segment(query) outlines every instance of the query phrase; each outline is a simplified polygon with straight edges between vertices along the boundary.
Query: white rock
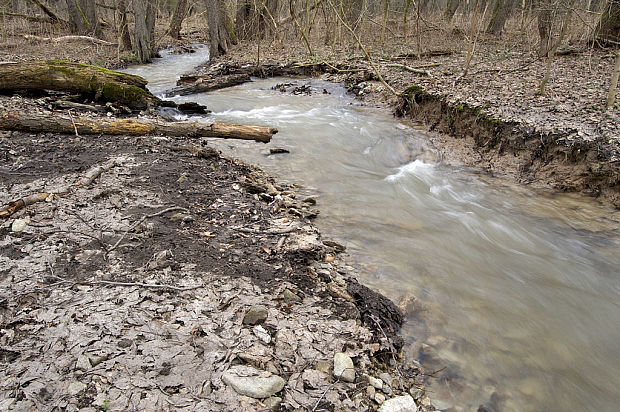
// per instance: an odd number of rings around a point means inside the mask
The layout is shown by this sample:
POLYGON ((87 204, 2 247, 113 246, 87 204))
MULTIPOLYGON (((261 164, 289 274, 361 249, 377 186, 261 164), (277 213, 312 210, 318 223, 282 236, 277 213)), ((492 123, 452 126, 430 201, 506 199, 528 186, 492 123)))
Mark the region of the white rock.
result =
POLYGON ((376 392, 374 396, 374 400, 380 405, 384 403, 385 401, 385 397, 382 393, 376 392))
POLYGON ((239 394, 251 397, 257 399, 267 398, 282 390, 285 384, 285 380, 276 375, 247 366, 240 366, 233 366, 222 375, 222 381, 233 388, 239 394))
POLYGON ((336 353, 334 356, 334 369, 333 373, 336 378, 346 382, 355 382, 355 371, 352 359, 344 353, 336 353))
POLYGON ((253 333, 263 342, 266 344, 270 343, 272 338, 268 331, 263 327, 260 325, 256 325, 253 329, 253 333))
POLYGON ((27 226, 27 222, 25 220, 21 219, 15 219, 12 224, 11 227, 12 232, 19 233, 23 231, 26 227, 27 226))
POLYGON ((368 376, 369 382, 374 388, 381 390, 383 387, 383 381, 380 379, 375 378, 371 376, 368 376))
POLYGON ((417 407, 413 398, 409 395, 403 395, 394 397, 385 401, 378 410, 378 412, 417 412, 417 407))

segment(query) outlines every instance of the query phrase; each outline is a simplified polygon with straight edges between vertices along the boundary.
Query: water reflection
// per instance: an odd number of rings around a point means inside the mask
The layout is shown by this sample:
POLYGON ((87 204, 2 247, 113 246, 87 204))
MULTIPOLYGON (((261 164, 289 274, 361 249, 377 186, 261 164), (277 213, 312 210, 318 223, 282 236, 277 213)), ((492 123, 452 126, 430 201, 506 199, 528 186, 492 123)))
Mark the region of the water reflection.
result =
POLYGON ((271 89, 283 79, 259 81, 218 92, 178 98, 206 104, 214 112, 210 120, 277 126, 280 131, 267 147, 253 142, 220 141, 215 144, 225 152, 259 165, 280 178, 302 183, 319 196, 322 213, 317 222, 325 233, 346 243, 363 281, 396 300, 417 296, 403 332, 408 342, 407 353, 422 359, 429 369, 439 370, 431 384, 438 407, 474 411, 480 404, 506 411, 616 410, 620 402, 620 331, 619 225, 619 214, 580 197, 543 195, 440 164, 423 133, 397 123, 388 113, 357 106, 342 87, 312 80, 313 88, 331 93, 296 97, 271 89), (290 154, 267 156, 269 146, 289 149, 290 154))

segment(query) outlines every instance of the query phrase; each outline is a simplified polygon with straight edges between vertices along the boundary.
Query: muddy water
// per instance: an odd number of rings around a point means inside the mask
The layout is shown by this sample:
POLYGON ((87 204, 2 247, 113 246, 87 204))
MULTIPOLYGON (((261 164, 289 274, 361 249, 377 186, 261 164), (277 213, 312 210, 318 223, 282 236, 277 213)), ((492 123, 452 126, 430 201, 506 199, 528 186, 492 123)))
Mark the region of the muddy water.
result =
MULTIPOLYGON (((358 265, 360 279, 397 301, 416 296, 404 328, 408 355, 421 359, 434 376, 429 380, 436 408, 474 411, 481 403, 496 411, 617 411, 620 400, 620 214, 579 197, 546 196, 441 163, 428 146, 426 134, 399 123, 386 112, 359 106, 340 86, 318 81, 264 80, 213 93, 177 98, 207 104, 214 113, 206 120, 276 126, 280 131, 270 144, 219 140, 216 144, 225 152, 260 166, 280 179, 303 183, 310 194, 317 194, 322 213, 317 222, 323 233, 343 242, 358 265), (284 94, 271 88, 281 82, 311 83, 312 96, 284 94), (290 150, 289 154, 268 155, 271 146, 290 150)), ((190 69, 203 56, 186 57, 168 56, 153 65, 131 70, 153 80, 156 93, 171 86, 177 73, 190 69)))

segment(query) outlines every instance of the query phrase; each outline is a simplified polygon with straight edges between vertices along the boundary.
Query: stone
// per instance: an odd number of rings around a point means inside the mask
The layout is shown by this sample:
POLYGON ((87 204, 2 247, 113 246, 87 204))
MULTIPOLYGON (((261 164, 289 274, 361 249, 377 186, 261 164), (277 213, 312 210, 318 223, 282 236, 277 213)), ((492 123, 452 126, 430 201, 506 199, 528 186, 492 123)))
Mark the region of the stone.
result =
POLYGON ((367 385, 366 392, 367 394, 370 399, 374 399, 376 393, 376 389, 373 386, 369 385, 368 387, 367 385))
POLYGON ((391 385, 392 381, 392 378, 390 374, 385 372, 379 375, 379 378, 387 385, 391 385))
POLYGON ((211 381, 207 380, 207 382, 206 380, 202 386, 202 390, 201 393, 204 397, 206 395, 210 395, 212 392, 212 388, 211 381))
POLYGON ((247 366, 238 365, 232 367, 222 374, 222 381, 226 384, 232 387, 233 390, 239 394, 257 399, 262 399, 270 397, 284 388, 285 383, 284 379, 279 376, 247 366))
POLYGON ((378 412, 417 412, 417 407, 414 400, 411 396, 407 394, 408 395, 397 396, 387 400, 379 407, 378 412))
POLYGON ((69 384, 68 388, 68 392, 70 396, 76 396, 87 388, 87 385, 78 381, 76 381, 69 384))
POLYGON ((371 376, 368 376, 369 382, 373 387, 380 390, 382 389, 384 385, 382 380, 371 376))
POLYGON ((380 405, 384 403, 385 401, 385 397, 382 393, 378 392, 376 392, 374 398, 375 402, 376 402, 380 405))
POLYGON ((109 356, 105 355, 89 354, 87 356, 92 367, 94 367, 98 365, 102 362, 107 360, 109 356))
POLYGON ((414 399, 418 399, 422 397, 424 393, 423 390, 414 386, 412 386, 409 391, 409 392, 414 399))
POLYGON ((453 405, 450 402, 434 399, 431 402, 432 406, 438 411, 442 411, 451 409, 453 405))
POLYGON ((92 367, 90 362, 87 356, 85 355, 79 355, 77 359, 75 368, 79 370, 86 371, 88 370, 92 367))
POLYGON ((280 411, 281 404, 282 402, 282 398, 278 397, 271 397, 269 398, 264 400, 263 403, 268 409, 269 411, 276 412, 280 411))
POLYGON ((262 323, 266 320, 268 316, 268 312, 267 308, 261 305, 257 305, 251 307, 246 313, 243 319, 243 324, 252 325, 256 325, 262 323))
POLYGON ((385 395, 390 395, 392 393, 392 389, 389 385, 385 384, 387 385, 383 385, 382 389, 381 389, 383 393, 387 394, 385 395))
POLYGON ((336 353, 334 356, 334 369, 333 373, 336 378, 346 382, 355 382, 355 371, 352 359, 344 353, 336 353))
POLYGON ((297 303, 302 301, 302 299, 294 293, 288 289, 285 289, 282 294, 282 296, 286 302, 291 303, 297 303))
POLYGON ((255 336, 257 336, 263 343, 268 344, 270 343, 272 339, 270 334, 269 333, 264 327, 260 325, 256 325, 252 330, 255 336))
POLYGON ((20 233, 21 232, 26 228, 27 224, 26 220, 20 219, 15 219, 12 224, 11 227, 11 231, 16 233, 20 233))

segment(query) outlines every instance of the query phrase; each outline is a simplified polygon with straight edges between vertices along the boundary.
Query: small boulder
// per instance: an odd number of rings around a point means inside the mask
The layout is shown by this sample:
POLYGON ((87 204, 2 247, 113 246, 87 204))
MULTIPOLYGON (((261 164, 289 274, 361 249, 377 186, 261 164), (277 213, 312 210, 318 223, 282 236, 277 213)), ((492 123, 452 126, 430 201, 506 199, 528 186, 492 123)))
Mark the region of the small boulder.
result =
POLYGON ((223 374, 221 379, 226 384, 232 387, 233 390, 239 394, 258 399, 262 399, 267 398, 282 390, 285 384, 284 379, 279 376, 247 366, 238 365, 232 367, 223 374))
POLYGON ((255 325, 263 323, 268 317, 268 312, 267 308, 261 305, 257 305, 251 307, 246 313, 243 319, 243 324, 251 325, 255 325))
POLYGON ((282 294, 283 299, 288 303, 297 303, 302 301, 302 299, 297 295, 293 292, 288 289, 285 289, 282 294))
POLYGON ((336 378, 346 382, 355 382, 355 371, 352 359, 344 353, 336 353, 334 356, 334 369, 333 373, 336 378))
POLYGON ((417 412, 417 407, 413 398, 409 395, 404 395, 402 396, 397 396, 387 400, 379 407, 378 412, 417 412))

